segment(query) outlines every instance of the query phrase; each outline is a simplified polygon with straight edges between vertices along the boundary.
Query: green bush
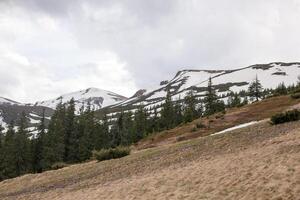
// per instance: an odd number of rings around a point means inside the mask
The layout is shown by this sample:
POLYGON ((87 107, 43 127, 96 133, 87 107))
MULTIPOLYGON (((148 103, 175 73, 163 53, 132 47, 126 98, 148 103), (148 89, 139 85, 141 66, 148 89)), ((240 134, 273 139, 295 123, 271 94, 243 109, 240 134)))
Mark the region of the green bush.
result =
POLYGON ((63 162, 56 162, 58 163, 53 163, 55 164, 51 165, 51 169, 53 170, 57 170, 68 166, 69 165, 63 162))
POLYGON ((299 99, 300 97, 300 92, 298 93, 291 94, 291 97, 294 99, 299 99))
POLYGON ((295 110, 288 111, 284 113, 279 113, 272 116, 271 119, 272 124, 278 124, 287 122, 300 120, 300 111, 296 110, 298 109, 293 109, 295 110))
POLYGON ((292 92, 293 94, 298 93, 300 93, 300 87, 296 87, 292 92))
POLYGON ((192 132, 196 132, 197 130, 197 129, 194 125, 193 129, 192 127, 190 131, 192 132))
POLYGON ((95 151, 94 153, 94 157, 99 161, 114 159, 124 157, 130 154, 130 148, 128 147, 116 147, 118 148, 103 149, 99 151, 95 151))
POLYGON ((201 128, 205 128, 206 126, 202 123, 201 122, 196 124, 196 128, 201 129, 201 128))

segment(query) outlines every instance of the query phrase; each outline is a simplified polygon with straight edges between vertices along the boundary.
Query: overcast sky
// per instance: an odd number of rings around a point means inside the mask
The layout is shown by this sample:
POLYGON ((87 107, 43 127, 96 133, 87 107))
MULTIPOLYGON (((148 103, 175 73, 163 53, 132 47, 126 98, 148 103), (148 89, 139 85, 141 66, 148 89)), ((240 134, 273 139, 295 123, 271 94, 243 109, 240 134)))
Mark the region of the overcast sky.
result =
POLYGON ((224 69, 242 67, 252 64, 276 61, 300 61, 300 0, 254 0, 248 1, 232 0, 103 0, 0 0, 0 96, 23 102, 32 102, 52 98, 64 93, 70 92, 89 87, 96 87, 109 90, 130 97, 137 89, 151 87, 158 84, 162 80, 172 78, 178 70, 187 68, 206 69, 224 69))

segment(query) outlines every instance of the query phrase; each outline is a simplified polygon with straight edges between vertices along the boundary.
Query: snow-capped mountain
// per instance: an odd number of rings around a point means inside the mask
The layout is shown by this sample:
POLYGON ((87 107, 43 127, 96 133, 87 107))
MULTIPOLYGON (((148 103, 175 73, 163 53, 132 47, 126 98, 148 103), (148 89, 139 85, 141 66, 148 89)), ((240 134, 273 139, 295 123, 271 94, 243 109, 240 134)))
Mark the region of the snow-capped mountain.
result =
POLYGON ((79 111, 82 106, 87 107, 88 103, 90 103, 91 107, 91 109, 97 110, 102 108, 108 106, 127 100, 127 98, 118 94, 108 91, 96 88, 89 88, 87 89, 78 91, 62 95, 54 99, 47 100, 45 101, 37 102, 33 105, 37 106, 41 106, 48 107, 54 109, 56 108, 57 104, 61 103, 59 102, 65 103, 69 101, 73 98, 74 98, 75 102, 75 108, 77 112, 79 111))
POLYGON ((0 103, 0 123, 5 130, 7 130, 8 126, 9 123, 14 122, 14 125, 17 126, 22 115, 22 112, 24 112, 28 121, 29 129, 31 131, 35 130, 35 128, 39 123, 44 109, 45 113, 45 118, 46 124, 54 112, 54 110, 50 108, 41 106, 35 106, 27 105, 19 103, 10 103, 4 102, 6 103, 0 103))
POLYGON ((169 90, 174 101, 184 98, 188 92, 192 90, 197 97, 204 98, 206 93, 209 77, 211 77, 213 85, 219 95, 223 95, 223 99, 226 103, 226 96, 231 92, 238 92, 242 90, 247 90, 248 86, 257 76, 264 88, 276 88, 282 81, 286 85, 297 84, 300 73, 300 63, 287 63, 278 62, 274 63, 253 65, 233 70, 181 70, 170 80, 161 81, 154 89, 142 89, 136 92, 132 97, 128 98, 109 91, 94 88, 90 88, 83 90, 62 95, 54 99, 33 103, 35 104, 24 104, 6 98, 0 97, 0 123, 6 127, 12 120, 17 122, 24 110, 30 124, 30 129, 34 130, 41 116, 43 109, 46 111, 46 118, 49 119, 53 113, 56 106, 59 102, 65 103, 74 97, 77 114, 82 106, 87 106, 89 102, 92 109, 103 111, 111 116, 118 112, 123 111, 130 110, 134 111, 139 105, 143 105, 148 108, 159 105, 164 102, 167 91, 169 90))
MULTIPOLYGON (((178 72, 173 79, 161 82, 157 89, 151 90, 142 90, 139 95, 135 95, 127 100, 118 104, 111 106, 110 108, 115 111, 117 108, 126 107, 134 110, 135 107, 139 105, 143 105, 149 108, 155 105, 160 105, 164 100, 167 92, 169 89, 173 100, 183 99, 189 91, 193 90, 194 94, 200 98, 205 96, 207 86, 209 77, 211 77, 213 85, 219 95, 225 95, 231 92, 237 92, 248 89, 250 83, 255 79, 256 75, 264 88, 276 88, 282 81, 286 85, 296 84, 298 80, 298 76, 300 75, 300 63, 288 63, 276 62, 274 63, 253 65, 233 70, 183 70, 178 72)), ((226 98, 222 99, 226 102, 226 98)))
POLYGON ((0 97, 0 105, 6 104, 7 105, 21 105, 21 103, 15 101, 2 97, 0 97))

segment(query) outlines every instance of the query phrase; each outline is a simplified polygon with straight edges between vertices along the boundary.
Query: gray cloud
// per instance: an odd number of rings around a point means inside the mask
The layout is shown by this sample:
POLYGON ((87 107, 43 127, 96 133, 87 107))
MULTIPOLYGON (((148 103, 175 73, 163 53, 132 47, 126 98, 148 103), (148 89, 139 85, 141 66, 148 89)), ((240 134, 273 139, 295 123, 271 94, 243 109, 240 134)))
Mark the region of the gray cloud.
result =
MULTIPOLYGON (((20 30, 25 32, 25 39, 19 34, 15 34, 13 39, 10 35, 12 27, 3 27, 0 23, 0 41, 10 37, 11 42, 6 42, 8 46, 12 46, 12 50, 24 56, 34 63, 43 64, 49 73, 46 80, 53 81, 74 80, 78 79, 85 80, 84 86, 91 83, 84 77, 95 73, 95 69, 100 73, 112 74, 110 78, 114 80, 114 84, 122 84, 122 86, 115 86, 106 78, 101 83, 101 87, 108 89, 117 89, 130 96, 135 89, 149 87, 164 79, 171 78, 177 70, 184 68, 212 69, 219 68, 234 68, 257 63, 277 61, 299 61, 300 47, 298 20, 300 16, 300 6, 299 1, 268 0, 264 1, 257 0, 249 1, 227 0, 223 1, 185 0, 155 0, 151 1, 137 0, 110 1, 102 0, 83 1, 79 0, 74 1, 68 0, 61 1, 39 0, 19 1, 15 0, 5 5, 5 9, 9 8, 13 11, 9 14, 2 14, 13 21, 17 25, 21 26, 20 30), (125 78, 128 85, 125 90, 124 82, 125 78), (111 69, 106 68, 107 62, 111 69), (117 69, 123 72, 117 73, 117 69)), ((64 87, 58 91, 73 90, 72 86, 64 87)))

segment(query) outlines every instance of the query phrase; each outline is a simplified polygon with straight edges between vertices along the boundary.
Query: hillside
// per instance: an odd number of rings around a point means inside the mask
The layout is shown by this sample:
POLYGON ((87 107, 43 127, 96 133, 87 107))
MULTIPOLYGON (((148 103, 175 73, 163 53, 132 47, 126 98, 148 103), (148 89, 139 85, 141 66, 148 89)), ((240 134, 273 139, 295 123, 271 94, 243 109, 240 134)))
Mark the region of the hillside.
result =
POLYGON ((159 133, 155 133, 151 135, 147 138, 139 142, 134 148, 141 149, 163 145, 171 143, 175 143, 180 140, 186 140, 209 135, 231 127, 246 123, 260 121, 270 117, 275 114, 283 111, 298 105, 299 101, 291 98, 288 96, 280 96, 267 99, 238 108, 234 108, 228 109, 225 115, 220 113, 208 117, 197 119, 190 123, 182 125, 170 130, 166 130, 159 133), (202 124, 206 127, 196 129, 197 124, 202 124))
MULTIPOLYGON (((217 126, 205 135, 198 135, 186 141, 166 143, 153 148, 142 150, 135 149, 131 155, 120 159, 101 162, 92 161, 87 163, 74 165, 55 171, 50 171, 39 174, 27 175, 17 178, 0 182, 0 199, 7 199, 297 199, 300 193, 300 134, 300 121, 273 126, 269 124, 267 120, 263 120, 258 123, 217 135, 207 135, 238 124, 267 118, 275 112, 279 112, 291 108, 299 107, 299 101, 294 100, 288 101, 287 97, 283 96, 263 101, 244 108, 230 110, 223 118, 239 118, 233 124, 214 122, 217 126), (262 114, 255 118, 259 109, 262 114)), ((196 121, 183 127, 175 136, 182 136, 191 130, 189 126, 198 122, 196 121)))
POLYGON ((232 70, 184 70, 180 71, 170 80, 161 81, 160 85, 149 90, 140 90, 132 97, 120 103, 105 108, 106 113, 116 112, 126 109, 135 111, 136 106, 143 105, 147 108, 152 108, 155 106, 159 106, 164 102, 167 92, 170 91, 173 101, 182 100, 186 96, 189 91, 193 91, 195 96, 201 99, 205 97, 209 77, 212 78, 213 85, 218 95, 221 96, 225 103, 227 103, 228 95, 232 92, 238 92, 248 89, 249 84, 255 79, 256 75, 265 89, 275 89, 281 82, 288 86, 297 83, 300 72, 300 62, 291 63, 273 62, 275 63, 263 64, 258 64, 232 70))
MULTIPOLYGON (((8 127, 8 124, 13 121, 15 125, 18 125, 19 120, 22 114, 22 112, 24 112, 26 116, 28 121, 29 131, 35 132, 34 131, 39 123, 44 109, 45 113, 45 119, 47 124, 54 111, 54 110, 50 108, 42 106, 32 106, 19 103, 0 103, 0 123, 5 129, 5 131, 8 127)), ((14 101, 9 101, 12 102, 14 101)))

